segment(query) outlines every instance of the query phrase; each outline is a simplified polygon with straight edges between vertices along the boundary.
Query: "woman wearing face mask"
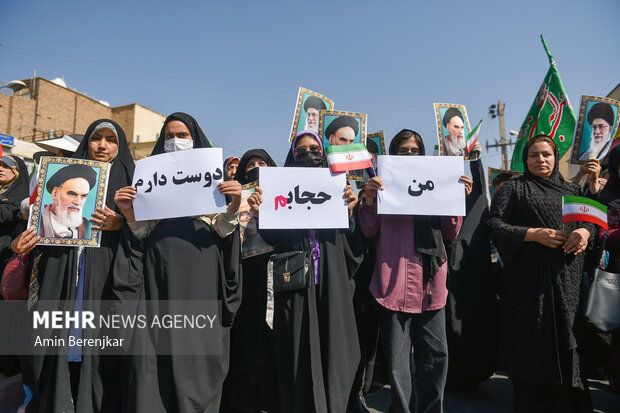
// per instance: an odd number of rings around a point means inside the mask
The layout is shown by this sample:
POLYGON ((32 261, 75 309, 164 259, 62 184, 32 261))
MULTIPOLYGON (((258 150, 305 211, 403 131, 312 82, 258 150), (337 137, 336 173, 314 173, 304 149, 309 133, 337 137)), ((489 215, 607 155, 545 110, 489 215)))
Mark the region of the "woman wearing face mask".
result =
MULTIPOLYGON (((295 251, 307 251, 313 258, 310 268, 311 285, 307 289, 275 293, 273 327, 275 363, 281 412, 345 412, 360 356, 353 302, 354 284, 351 278, 361 263, 362 248, 360 235, 352 211, 358 200, 349 185, 344 190, 344 199, 349 203, 350 229, 332 230, 260 230, 260 234, 267 243, 276 246, 276 253, 295 251)), ((314 132, 305 131, 298 134, 293 141, 285 163, 285 167, 328 167, 320 140, 314 132)), ((260 187, 248 200, 255 213, 262 201, 260 187)))
MULTIPOLYGON (((72 306, 61 310, 81 311, 83 301, 88 300, 89 309, 97 312, 100 300, 112 300, 112 269, 118 247, 123 219, 113 200, 113 195, 118 189, 131 183, 134 167, 124 132, 118 124, 108 119, 99 119, 89 126, 72 158, 93 160, 111 163, 105 206, 96 209, 91 219, 94 228, 102 230, 100 248, 44 246, 36 248, 29 256, 33 264, 29 305, 37 300, 62 300, 72 306), (31 286, 38 284, 38 289, 31 286)), ((118 381, 118 366, 114 358, 90 354, 82 354, 82 347, 68 347, 68 355, 36 355, 31 358, 36 381, 33 400, 27 409, 38 412, 77 411, 84 412, 115 412, 120 408, 118 381)), ((30 252, 40 238, 35 235, 35 229, 28 229, 13 242, 15 252, 30 252)), ((62 331, 78 338, 91 338, 92 331, 73 328, 69 331, 62 331)))
MULTIPOLYGON (((262 411, 274 412, 277 407, 273 353, 272 332, 266 321, 267 299, 267 268, 270 252, 244 258, 241 260, 243 272, 243 299, 231 331, 231 355, 230 370, 225 383, 222 409, 226 412, 245 412, 250 413, 262 411)), ((277 166, 268 153, 261 149, 253 149, 246 152, 240 160, 235 179, 243 185, 257 181, 259 177, 259 168, 277 166)), ((256 231, 256 222, 242 212, 240 216, 242 237, 250 231, 256 231)))
MULTIPOLYGON (((228 370, 230 327, 240 302, 240 243, 238 227, 238 212, 241 195, 241 185, 235 181, 221 182, 218 187, 224 195, 230 195, 232 200, 226 213, 196 217, 186 217, 140 222, 135 221, 132 204, 136 192, 134 187, 127 187, 117 192, 115 200, 129 223, 130 231, 125 231, 120 255, 115 268, 115 291, 121 300, 138 300, 149 316, 170 314, 164 308, 170 300, 216 300, 221 303, 216 320, 221 328, 221 352, 213 355, 177 355, 182 351, 187 352, 185 345, 191 345, 194 351, 204 351, 208 344, 202 340, 186 342, 179 335, 163 332, 155 335, 152 330, 139 331, 134 340, 145 339, 144 348, 153 349, 167 343, 171 355, 149 353, 130 357, 125 411, 156 413, 171 412, 216 412, 219 408, 223 382, 228 370), (152 300, 166 300, 160 303, 152 300)), ((182 113, 174 113, 166 119, 151 156, 156 156, 165 152, 212 147, 193 117, 182 113)))
MULTIPOLYGON (((398 215, 377 215, 376 191, 383 189, 381 178, 375 177, 367 182, 359 213, 361 228, 367 238, 376 238, 376 256, 375 269, 368 288, 379 305, 379 316, 380 334, 390 376, 392 397, 391 412, 414 412, 416 397, 419 412, 443 412, 443 395, 447 374, 448 361, 445 322, 447 259, 443 240, 452 240, 458 235, 463 217, 412 216, 398 215), (413 346, 413 367, 408 363, 413 346)), ((389 155, 425 156, 425 148, 421 136, 412 130, 404 129, 393 138, 389 147, 389 155)), ((462 176, 466 193, 471 192, 472 182, 467 176, 462 176)))
POLYGON ((565 181, 558 170, 559 156, 557 146, 549 136, 539 134, 528 142, 523 152, 524 174, 505 183, 492 199, 489 223, 495 244, 504 263, 500 281, 500 323, 499 370, 506 371, 513 382, 516 405, 518 412, 592 412, 592 407, 586 381, 582 378, 578 344, 574 322, 579 302, 584 252, 596 230, 594 224, 579 222, 562 223, 562 196, 580 196, 580 187, 565 181))

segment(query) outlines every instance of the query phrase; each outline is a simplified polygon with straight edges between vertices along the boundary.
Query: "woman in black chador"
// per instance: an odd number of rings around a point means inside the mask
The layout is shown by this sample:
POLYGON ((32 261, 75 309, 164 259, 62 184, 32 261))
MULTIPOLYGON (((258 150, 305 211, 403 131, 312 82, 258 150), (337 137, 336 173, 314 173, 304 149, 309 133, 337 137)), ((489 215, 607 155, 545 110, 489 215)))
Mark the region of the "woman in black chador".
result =
MULTIPOLYGON (((232 198, 226 213, 149 221, 135 221, 132 202, 137 191, 131 186, 118 190, 115 199, 129 223, 129 228, 125 228, 117 262, 114 271, 115 293, 122 302, 139 301, 140 311, 144 311, 151 321, 155 315, 161 317, 182 312, 173 309, 171 299, 179 302, 191 300, 204 303, 204 311, 212 315, 215 310, 221 338, 215 333, 199 337, 183 335, 178 331, 148 329, 136 329, 133 341, 145 346, 141 348, 134 347, 128 359, 128 374, 122 377, 126 397, 123 411, 152 413, 177 412, 188 413, 218 412, 223 382, 228 370, 230 328, 241 299, 240 270, 240 244, 238 226, 238 212, 241 195, 241 186, 236 180, 219 183, 218 189, 232 198), (208 307, 207 301, 221 303, 221 308, 217 310, 208 307), (214 343, 222 347, 213 352, 214 343)), ((165 160, 163 153, 212 147, 194 118, 184 113, 172 113, 165 121, 151 156, 160 156, 165 160)), ((196 306, 179 309, 187 313, 195 314, 196 306)))
MULTIPOLYGON (((349 186, 344 190, 344 198, 348 203, 350 211, 349 229, 307 230, 260 230, 260 234, 267 243, 276 246, 276 253, 296 251, 306 251, 314 257, 310 266, 310 288, 276 293, 274 301, 273 336, 280 411, 302 413, 306 412, 329 413, 345 412, 360 357, 360 353, 353 302, 354 284, 352 277, 361 263, 362 255, 362 243, 352 210, 358 200, 349 186)), ((314 132, 304 130, 294 138, 284 167, 328 167, 320 140, 314 132)), ((256 205, 262 203, 259 188, 247 201, 257 211, 256 205)))
MULTIPOLYGON (((39 250, 41 257, 35 269, 40 287, 38 293, 38 300, 62 300, 69 305, 74 302, 73 307, 65 310, 77 310, 82 301, 86 300, 91 309, 97 311, 100 300, 110 300, 112 291, 112 267, 118 247, 123 219, 114 202, 114 193, 120 188, 130 184, 134 170, 134 163, 129 150, 124 132, 118 124, 108 119, 100 119, 90 125, 72 158, 111 162, 105 206, 94 211, 92 220, 95 228, 102 230, 100 248, 43 246, 31 254, 31 261, 36 262, 36 256, 39 250)), ((34 399, 28 407, 28 411, 41 412, 77 411, 82 412, 115 412, 119 409, 118 366, 115 359, 83 353, 80 347, 69 348, 69 355, 33 356, 33 366, 36 382, 34 399)), ((71 336, 90 338, 89 331, 72 329, 71 336)))
POLYGON ((594 225, 581 222, 562 223, 562 196, 580 195, 580 189, 577 185, 564 181, 558 170, 559 154, 555 143, 547 135, 539 135, 529 141, 523 153, 524 175, 506 182, 493 199, 490 217, 490 224, 494 242, 505 265, 500 280, 500 321, 499 370, 506 371, 513 381, 517 411, 523 412, 585 412, 592 411, 587 385, 581 374, 577 338, 574 333, 574 321, 579 301, 579 294, 585 250, 595 231, 594 225))

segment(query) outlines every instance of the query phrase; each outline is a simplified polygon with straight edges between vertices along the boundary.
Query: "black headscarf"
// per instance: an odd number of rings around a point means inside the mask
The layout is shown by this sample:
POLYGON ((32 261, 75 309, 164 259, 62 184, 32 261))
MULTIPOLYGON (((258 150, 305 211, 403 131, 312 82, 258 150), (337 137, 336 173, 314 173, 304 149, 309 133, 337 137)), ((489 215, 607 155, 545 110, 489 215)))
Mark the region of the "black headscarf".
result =
MULTIPOLYGON (((426 283, 430 282, 441 266, 446 259, 446 253, 444 247, 440 221, 438 217, 430 216, 414 215, 414 238, 416 251, 424 256, 423 263, 423 282, 426 283)), ((421 156, 425 156, 425 148, 421 136, 416 132, 408 129, 404 129, 397 133, 389 144, 389 155, 397 155, 400 144, 404 141, 412 138, 416 138, 421 156)))
POLYGON ((555 143, 551 144, 552 140, 541 140, 535 141, 538 137, 547 135, 538 135, 531 139, 527 144, 523 151, 522 158, 524 166, 524 175, 527 181, 529 181, 533 183, 543 190, 547 189, 554 190, 564 193, 569 188, 574 189, 573 185, 565 181, 559 170, 559 160, 560 158, 558 149, 555 143), (536 143, 540 143, 541 142, 549 143, 554 151, 555 164, 551 175, 547 178, 538 177, 529 171, 527 160, 530 147, 536 143))
POLYGON ((16 178, 8 185, 0 190, 0 199, 4 202, 9 202, 18 206, 19 208, 21 201, 29 196, 29 188, 28 171, 25 162, 20 157, 13 155, 4 155, 11 158, 16 164, 16 166, 12 168, 16 176, 16 178))
POLYGON ((321 148, 322 158, 322 162, 320 167, 329 167, 326 155, 324 150, 322 141, 315 132, 309 131, 302 131, 295 136, 291 144, 291 146, 286 158, 284 166, 287 167, 293 167, 306 166, 298 164, 295 159, 294 152, 295 146, 298 139, 306 135, 309 135, 313 137, 321 148))
POLYGON ((162 128, 151 155, 155 155, 164 153, 165 129, 167 124, 172 121, 181 121, 188 127, 193 141, 193 148, 211 148, 212 146, 210 142, 200 127, 195 119, 191 116, 181 112, 175 112, 167 117, 162 128))
POLYGON ((620 145, 615 145, 610 151, 608 157, 608 169, 609 177, 603 189, 598 197, 598 201, 608 206, 613 209, 620 209, 620 173, 618 169, 620 166, 620 145))
POLYGON ((100 119, 91 123, 78 147, 71 158, 78 159, 91 159, 89 151, 89 142, 91 137, 98 125, 105 122, 110 124, 114 127, 118 142, 118 152, 115 158, 113 159, 108 182, 108 188, 106 196, 106 205, 110 208, 119 211, 114 201, 114 197, 116 190, 131 184, 135 167, 133 159, 130 152, 124 130, 115 122, 109 119, 100 119))
POLYGON ((239 163, 237 171, 235 178, 239 183, 243 185, 254 181, 248 179, 247 175, 245 170, 249 161, 253 157, 259 157, 267 163, 269 167, 274 167, 278 165, 275 162, 271 157, 265 150, 261 149, 251 149, 246 152, 242 157, 239 163))

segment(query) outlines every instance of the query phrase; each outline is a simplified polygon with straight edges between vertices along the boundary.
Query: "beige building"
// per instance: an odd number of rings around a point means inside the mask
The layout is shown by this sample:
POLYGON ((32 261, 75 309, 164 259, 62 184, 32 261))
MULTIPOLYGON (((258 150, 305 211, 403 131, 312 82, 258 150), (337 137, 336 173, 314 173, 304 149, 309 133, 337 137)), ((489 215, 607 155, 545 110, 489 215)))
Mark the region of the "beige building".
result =
MULTIPOLYGON (((105 102, 97 100, 75 90, 69 89, 61 78, 51 80, 39 77, 22 80, 25 87, 14 92, 9 87, 2 87, 0 95, 0 133, 15 137, 15 146, 2 144, 5 151, 27 158, 40 149, 32 143, 37 141, 61 137, 66 134, 82 134, 95 119, 108 118, 117 122, 125 131, 134 159, 138 159, 149 155, 165 119, 165 116, 136 103, 128 105, 112 108, 105 102)), ((6 86, 6 83, 0 82, 0 86, 6 86)))
POLYGON ((165 116, 139 104, 135 103, 128 105, 112 108, 112 119, 119 123, 124 130, 134 159, 140 159, 149 155, 159 135, 165 119, 165 116))

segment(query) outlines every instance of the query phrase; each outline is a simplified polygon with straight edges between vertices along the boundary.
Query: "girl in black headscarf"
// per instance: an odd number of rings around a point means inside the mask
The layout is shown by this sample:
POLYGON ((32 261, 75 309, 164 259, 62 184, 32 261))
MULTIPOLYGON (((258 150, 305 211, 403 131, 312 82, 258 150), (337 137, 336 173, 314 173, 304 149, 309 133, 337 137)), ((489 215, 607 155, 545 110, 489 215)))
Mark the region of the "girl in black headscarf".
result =
MULTIPOLYGON (((362 244, 355 217, 351 212, 358 199, 350 187, 346 186, 344 197, 350 208, 350 229, 333 230, 260 230, 260 234, 267 243, 276 246, 276 253, 296 251, 306 251, 315 258, 310 266, 311 285, 307 289, 275 293, 273 331, 274 349, 280 411, 302 413, 306 412, 337 413, 346 411, 349 395, 360 358, 360 354, 353 303, 354 283, 352 279, 362 260, 362 244)), ((284 167, 328 167, 320 139, 313 131, 303 131, 294 138, 284 167)), ((262 201, 261 192, 258 187, 248 201, 256 214, 262 201)))
MULTIPOLYGON (((378 215, 377 195, 383 184, 379 176, 370 179, 366 184, 364 197, 360 205, 359 217, 363 235, 376 241, 376 262, 369 286, 370 292, 377 303, 380 334, 390 377, 392 397, 391 411, 400 412, 414 411, 416 403, 420 412, 443 412, 443 398, 448 366, 448 352, 445 325, 445 307, 447 295, 446 279, 448 267, 445 241, 455 239, 462 225, 462 217, 410 215, 378 215), (402 362, 410 358, 413 349, 413 363, 402 362)), ((425 156, 425 149, 422 138, 417 132, 404 128, 391 140, 388 154, 402 156, 425 156)), ((467 194, 471 191, 471 180, 466 176, 461 176, 467 194)))
MULTIPOLYGON (((608 171, 609 177, 603 189, 599 194, 598 201, 607 206, 608 226, 609 226, 608 237, 605 244, 605 248, 609 253, 608 264, 606 270, 615 273, 620 273, 620 169, 620 146, 618 145, 610 150, 608 157, 608 171)), ((620 332, 616 332, 612 334, 612 371, 610 383, 613 391, 620 392, 620 332)), ((600 227, 598 237, 604 236, 605 230, 600 227)))
POLYGON ((504 263, 500 284, 500 325, 499 370, 506 371, 513 380, 517 410, 524 412, 536 411, 555 412, 581 412, 592 411, 587 385, 581 374, 577 339, 574 333, 574 320, 578 305, 585 249, 595 232, 594 225, 580 222, 562 223, 562 196, 580 195, 580 187, 565 181, 558 170, 559 155, 557 147, 551 138, 540 134, 529 141, 523 153, 524 175, 507 181, 493 198, 489 223, 495 244, 504 263))
MULTIPOLYGON (((231 345, 230 370, 225 384, 222 406, 224 411, 251 413, 261 411, 277 412, 277 407, 273 353, 272 331, 265 319, 267 307, 267 266, 270 253, 264 253, 243 258, 241 262, 243 271, 243 299, 231 331, 231 345)), ((253 149, 246 152, 240 160, 235 178, 242 186, 259 180, 259 167, 276 167, 276 163, 264 149, 253 149)), ((249 231, 248 227, 249 213, 242 209, 240 220, 242 231, 249 231)))
MULTIPOLYGON (((91 219, 94 228, 102 230, 100 248, 46 246, 37 248, 31 255, 31 260, 38 263, 33 270, 33 276, 39 285, 38 292, 33 299, 48 300, 62 300, 69 304, 75 301, 74 307, 64 310, 79 310, 84 299, 93 311, 99 311, 99 301, 112 299, 112 268, 118 246, 123 219, 113 201, 113 195, 118 189, 131 183, 134 167, 124 132, 120 125, 109 119, 99 119, 89 126, 82 141, 72 157, 76 159, 87 159, 111 163, 105 206, 97 208, 91 219), (40 253, 40 261, 36 256, 40 253)), ((34 374, 36 379, 35 394, 28 411, 47 412, 67 411, 94 412, 116 412, 120 407, 118 380, 118 366, 114 358, 95 355, 82 355, 81 348, 69 348, 69 355, 37 355, 32 358, 34 374)), ((70 334, 80 338, 91 338, 89 330, 71 330, 70 334)), ((34 229, 29 229, 21 235, 26 240, 34 236, 34 229)))
MULTIPOLYGON (((143 334, 132 339, 145 339, 145 347, 153 351, 165 342, 169 345, 167 354, 157 354, 147 351, 129 357, 129 372, 127 376, 126 392, 128 399, 123 411, 156 413, 173 412, 216 412, 219 408, 223 381, 228 370, 230 327, 240 302, 240 241, 238 227, 238 212, 241 195, 241 185, 235 181, 221 182, 218 187, 224 195, 231 195, 232 200, 226 213, 211 215, 135 222, 132 201, 135 197, 135 187, 129 186, 118 191, 115 200, 127 218, 130 227, 125 229, 121 244, 122 252, 115 267, 115 292, 121 300, 138 300, 148 316, 167 316, 166 307, 170 300, 216 300, 222 304, 215 322, 221 325, 221 352, 211 355, 181 355, 185 344, 194 346, 192 354, 199 354, 207 348, 207 343, 200 341, 181 342, 179 335, 162 332, 156 334, 148 330, 136 330, 143 334)), ((210 143, 194 118, 184 113, 175 113, 167 117, 151 156, 158 156, 163 153, 196 148, 211 148, 210 143)))

